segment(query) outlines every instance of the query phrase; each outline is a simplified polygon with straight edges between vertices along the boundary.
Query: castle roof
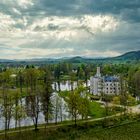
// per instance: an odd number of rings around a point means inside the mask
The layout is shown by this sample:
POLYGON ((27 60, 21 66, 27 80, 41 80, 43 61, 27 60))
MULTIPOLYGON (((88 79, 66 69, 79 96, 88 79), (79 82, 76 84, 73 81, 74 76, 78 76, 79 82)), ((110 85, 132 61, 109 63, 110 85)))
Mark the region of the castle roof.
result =
POLYGON ((104 81, 107 82, 118 82, 119 80, 119 78, 115 76, 104 76, 104 81))

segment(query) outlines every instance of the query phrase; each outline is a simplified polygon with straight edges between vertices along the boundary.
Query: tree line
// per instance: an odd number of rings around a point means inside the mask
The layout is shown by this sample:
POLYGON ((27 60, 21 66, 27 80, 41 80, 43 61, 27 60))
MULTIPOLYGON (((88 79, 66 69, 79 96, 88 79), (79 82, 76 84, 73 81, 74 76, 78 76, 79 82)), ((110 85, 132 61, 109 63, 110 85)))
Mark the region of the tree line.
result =
MULTIPOLYGON (((7 132, 10 128, 10 123, 13 117, 15 121, 15 129, 19 127, 19 131, 21 127, 21 121, 27 117, 31 118, 34 125, 35 130, 38 130, 39 113, 42 112, 44 116, 45 126, 46 127, 49 122, 49 120, 54 119, 55 119, 55 123, 57 124, 58 120, 58 116, 60 116, 62 122, 63 120, 63 103, 61 98, 56 94, 54 99, 52 103, 53 93, 55 91, 52 87, 54 77, 50 67, 42 68, 27 67, 24 69, 20 69, 17 71, 10 69, 5 70, 0 73, 0 110, 1 118, 4 118, 5 126, 4 124, 5 130, 5 135, 7 135, 7 132)), ((86 96, 82 96, 81 93, 86 91, 81 87, 71 90, 68 98, 67 101, 68 112, 69 112, 73 121, 74 118, 75 122, 75 126, 76 125, 76 121, 79 115, 81 114, 82 118, 87 118, 89 105, 88 104, 88 100, 86 96)), ((61 91, 57 91, 58 95, 61 91)))

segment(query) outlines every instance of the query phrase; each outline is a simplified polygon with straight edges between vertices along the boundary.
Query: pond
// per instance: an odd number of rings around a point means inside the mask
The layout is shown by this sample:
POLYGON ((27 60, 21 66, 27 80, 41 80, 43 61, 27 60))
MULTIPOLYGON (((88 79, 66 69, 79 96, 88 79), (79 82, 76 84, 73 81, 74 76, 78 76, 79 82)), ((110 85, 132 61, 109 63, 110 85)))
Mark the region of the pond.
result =
MULTIPOLYGON (((58 99, 60 103, 61 109, 58 110, 58 114, 57 121, 58 122, 66 120, 70 120, 71 118, 70 113, 69 115, 67 104, 64 100, 64 99, 60 97, 57 93, 58 92, 54 92, 52 97, 51 100, 52 104, 55 104, 56 103, 56 99, 58 99)), ((70 91, 71 89, 71 83, 70 81, 60 82, 60 87, 61 91, 66 91, 64 90, 70 91)), ((21 126, 28 126, 33 125, 33 122, 31 118, 29 117, 24 118, 26 119, 21 120, 21 126)), ((39 113, 38 124, 42 124, 45 123, 44 118, 43 112, 41 112, 39 113)), ((5 120, 4 117, 1 117, 0 120, 0 130, 3 130, 5 127, 5 122, 4 124, 5 120)), ((15 128, 15 122, 14 118, 11 118, 10 124, 10 128, 15 128)), ((55 121, 55 111, 54 109, 52 117, 49 121, 49 123, 54 123, 55 121)), ((59 90, 59 88, 58 84, 54 82, 52 85, 52 88, 56 90, 59 90)), ((77 82, 75 82, 77 81, 73 82, 73 88, 74 90, 77 86, 77 82)), ((22 104, 25 105, 26 105, 25 100, 25 98, 22 99, 22 104)), ((89 82, 88 80, 88 84, 89 86, 89 82)), ((85 84, 84 85, 85 87, 85 84)))

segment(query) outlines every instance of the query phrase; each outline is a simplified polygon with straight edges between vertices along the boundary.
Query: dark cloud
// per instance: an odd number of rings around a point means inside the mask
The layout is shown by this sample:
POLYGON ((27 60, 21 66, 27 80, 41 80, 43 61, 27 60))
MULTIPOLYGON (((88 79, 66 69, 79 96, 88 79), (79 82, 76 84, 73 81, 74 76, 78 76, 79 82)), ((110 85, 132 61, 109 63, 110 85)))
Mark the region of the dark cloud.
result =
POLYGON ((36 9, 41 12, 41 11, 46 12, 44 13, 48 15, 71 16, 85 14, 114 14, 114 15, 122 17, 122 19, 136 21, 140 22, 140 1, 138 0, 67 0, 69 1, 63 0, 57 0, 57 3, 56 1, 48 0, 39 0, 36 4, 31 10, 30 13, 35 14, 35 13, 38 14, 35 11, 36 9))
MULTIPOLYGON (((0 51, 9 50, 16 50, 14 51, 20 50, 20 48, 28 51, 28 48, 41 49, 54 49, 61 48, 65 49, 72 48, 71 54, 67 54, 67 52, 57 54, 57 56, 78 55, 84 55, 86 51, 93 52, 97 52, 104 53, 109 51, 119 53, 123 53, 134 50, 139 50, 140 46, 140 4, 140 0, 55 0, 57 1, 51 0, 32 0, 33 5, 29 3, 29 5, 25 3, 25 5, 19 4, 17 0, 6 0, 8 1, 0 0, 0 13, 10 16, 15 22, 15 24, 10 25, 9 32, 11 33, 12 28, 14 28, 14 32, 21 30, 21 34, 23 34, 23 38, 22 39, 23 43, 19 44, 18 41, 18 37, 16 38, 7 35, 0 37, 1 41, 3 39, 0 44, 0 51), (75 18, 81 20, 82 23, 81 17, 85 15, 103 15, 101 16, 109 15, 117 19, 119 23, 119 27, 114 31, 102 33, 97 34, 92 31, 90 27, 86 25, 76 26, 59 24, 53 23, 56 19, 55 20, 55 15, 57 18, 64 18, 69 17, 73 19, 75 18), (63 34, 59 34, 60 32, 67 31, 66 29, 77 31, 79 35, 84 34, 80 39, 75 41, 75 39, 67 40, 63 34), (51 23, 46 23, 46 25, 41 25, 41 20, 47 17, 52 17, 52 23, 50 18, 49 21, 51 23), (33 29, 34 33, 24 33, 31 29, 30 28, 37 20, 40 21, 33 29), (49 39, 48 37, 49 31, 53 34, 56 30, 56 36, 60 35, 60 39, 56 40, 52 35, 49 39), (48 32, 47 37, 42 37, 41 33, 43 34, 44 32, 48 32), (16 48, 10 48, 10 45, 13 46, 16 44, 16 48), (28 38, 27 41, 24 41, 24 38, 28 38), (29 41, 33 38, 36 41, 29 41), (13 45, 9 43, 14 43, 13 45), (12 41, 15 40, 15 42, 12 41)), ((107 23, 103 23, 103 28, 108 25, 108 21, 107 23)), ((38 53, 36 54, 30 54, 30 56, 35 56, 40 54, 38 53)), ((52 54, 48 54, 51 56, 55 56, 52 51, 52 54)), ((17 32, 17 37, 20 33, 17 32)), ((7 55, 10 52, 6 52, 7 55)))
POLYGON ((23 8, 16 4, 16 2, 10 2, 9 0, 6 2, 0 2, 0 11, 4 12, 4 13, 12 15, 15 17, 17 16, 18 17, 20 15, 15 14, 12 9, 13 7, 17 8, 17 10, 21 11, 22 15, 34 16, 48 16, 52 15, 63 16, 75 16, 85 14, 114 14, 114 15, 122 17, 122 19, 135 21, 139 22, 140 20, 140 1, 138 0, 66 0, 56 0, 58 1, 50 0, 37 0, 33 1, 34 5, 27 9, 23 8))

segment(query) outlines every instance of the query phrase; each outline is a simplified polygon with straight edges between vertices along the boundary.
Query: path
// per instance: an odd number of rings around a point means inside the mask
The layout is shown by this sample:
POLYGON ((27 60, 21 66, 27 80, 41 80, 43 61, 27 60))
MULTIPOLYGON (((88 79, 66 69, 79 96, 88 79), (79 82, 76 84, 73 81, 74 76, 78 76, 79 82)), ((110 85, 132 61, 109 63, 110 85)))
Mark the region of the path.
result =
MULTIPOLYGON (((106 118, 111 118, 122 115, 119 113, 117 114, 105 117, 93 119, 83 120, 79 122, 82 123, 80 122, 84 123, 89 122, 93 122, 102 120, 106 118)), ((7 134, 19 133, 20 132, 30 131, 34 130, 34 128, 30 128, 22 129, 21 127, 21 130, 15 130, 7 131, 7 134)), ((71 123, 67 124, 60 124, 54 125, 56 124, 48 126, 47 125, 46 129, 52 128, 56 128, 69 125, 73 125, 75 123, 71 123)), ((45 126, 38 126, 38 129, 45 129, 45 126)), ((6 133, 4 132, 0 132, 0 135, 4 135, 6 133)))

